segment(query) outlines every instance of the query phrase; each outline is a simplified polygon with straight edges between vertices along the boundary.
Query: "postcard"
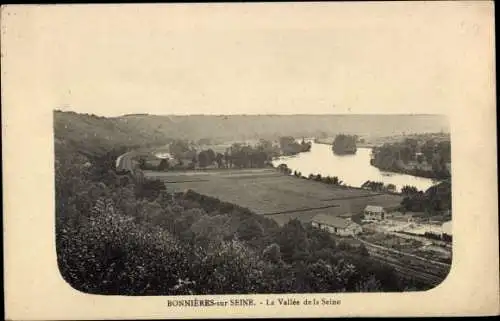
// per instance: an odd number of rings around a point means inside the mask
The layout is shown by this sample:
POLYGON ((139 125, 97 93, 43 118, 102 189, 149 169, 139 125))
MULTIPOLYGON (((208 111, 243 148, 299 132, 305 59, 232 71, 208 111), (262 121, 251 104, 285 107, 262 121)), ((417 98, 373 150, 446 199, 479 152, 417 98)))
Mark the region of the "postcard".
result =
POLYGON ((499 314, 498 213, 497 190, 495 68, 493 3, 489 1, 437 2, 370 2, 60 5, 2 6, 2 85, 3 201, 6 318, 10 320, 150 319, 338 317, 444 316, 495 315, 499 314))

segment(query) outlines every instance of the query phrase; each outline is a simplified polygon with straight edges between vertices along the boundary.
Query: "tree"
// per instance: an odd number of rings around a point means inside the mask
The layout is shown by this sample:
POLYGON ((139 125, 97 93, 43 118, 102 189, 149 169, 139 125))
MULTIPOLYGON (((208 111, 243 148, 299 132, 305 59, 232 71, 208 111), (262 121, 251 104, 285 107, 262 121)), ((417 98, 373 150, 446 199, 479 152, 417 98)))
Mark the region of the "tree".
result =
POLYGON ((174 141, 170 143, 169 148, 170 153, 173 155, 178 159, 186 157, 186 154, 191 151, 189 142, 185 140, 174 140, 174 141))
POLYGON ((356 143, 356 138, 355 136, 340 134, 335 137, 335 138, 332 144, 332 149, 334 153, 338 155, 351 154, 355 154, 357 150, 356 143))
POLYGON ((309 243, 306 232, 300 221, 296 219, 292 219, 282 227, 277 237, 277 243, 280 247, 283 258, 286 262, 290 262, 296 259, 307 256, 308 253, 309 243))
POLYGON ((212 241, 216 241, 221 242, 229 236, 231 236, 234 234, 229 224, 230 220, 229 215, 217 215, 213 216, 207 215, 202 215, 197 221, 192 224, 190 228, 191 230, 201 242, 212 241))
POLYGON ((220 153, 217 153, 215 157, 215 160, 217 164, 218 168, 222 168, 223 165, 224 155, 220 153))
POLYGON ((216 156, 215 152, 211 149, 210 148, 206 151, 207 155, 207 159, 209 164, 211 164, 216 160, 216 156))
POLYGON ((290 136, 284 136, 279 138, 279 144, 280 148, 284 155, 293 155, 297 154, 301 152, 306 152, 310 150, 312 144, 304 142, 304 138, 301 144, 297 143, 294 137, 290 136))
POLYGON ((273 263, 277 263, 281 261, 281 252, 280 247, 277 243, 272 243, 264 249, 262 254, 264 259, 271 261, 273 263))
POLYGON ((279 164, 277 168, 280 172, 287 173, 288 173, 289 169, 290 170, 286 164, 282 163, 283 164, 279 164))
POLYGON ((403 161, 405 164, 407 163, 413 158, 414 152, 411 148, 407 146, 403 146, 399 151, 399 159, 403 161))
POLYGON ((142 156, 139 160, 139 167, 141 170, 145 170, 147 166, 146 163, 146 158, 145 160, 142 156))
POLYGON ((198 162, 199 166, 203 168, 209 165, 210 165, 209 159, 209 155, 208 155, 207 151, 201 151, 198 155, 198 162))
POLYGON ((149 202, 150 201, 144 201, 140 203, 138 211, 138 216, 139 220, 143 220, 147 223, 158 225, 163 223, 163 220, 165 216, 162 208, 157 202, 153 201, 149 202))
POLYGON ((401 189, 402 194, 407 195, 412 195, 418 193, 418 189, 414 186, 405 185, 404 187, 403 185, 402 191, 401 189))
POLYGON ((383 289, 381 283, 375 276, 371 275, 371 276, 364 280, 357 282, 355 290, 358 292, 379 292, 383 291, 383 289))
POLYGON ((141 198, 146 198, 150 200, 153 200, 157 198, 161 192, 162 191, 166 191, 166 187, 164 183, 160 180, 155 179, 157 180, 145 180, 137 185, 136 186, 136 197, 140 199, 141 198))
POLYGON ((358 248, 358 253, 362 256, 367 257, 365 256, 369 256, 369 253, 365 245, 363 244, 361 244, 358 248))
POLYGON ((162 159, 159 164, 158 166, 158 170, 160 171, 164 171, 169 169, 170 165, 167 159, 162 159))
POLYGON ((257 221, 253 218, 250 218, 243 221, 242 221, 237 230, 238 235, 241 240, 247 241, 254 240, 260 238, 264 235, 264 231, 262 225, 257 221))
POLYGON ((431 163, 435 152, 435 147, 436 145, 434 140, 432 139, 425 141, 421 148, 421 151, 427 161, 427 162, 431 163))

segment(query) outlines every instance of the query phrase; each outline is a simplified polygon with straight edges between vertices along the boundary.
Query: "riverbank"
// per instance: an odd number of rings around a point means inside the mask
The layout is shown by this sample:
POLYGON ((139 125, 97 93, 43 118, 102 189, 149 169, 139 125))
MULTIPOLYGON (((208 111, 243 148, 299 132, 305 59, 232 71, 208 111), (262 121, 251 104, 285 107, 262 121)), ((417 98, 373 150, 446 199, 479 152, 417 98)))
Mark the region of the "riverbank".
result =
POLYGON ((443 180, 451 178, 451 176, 449 175, 438 175, 433 171, 429 171, 416 168, 405 168, 405 169, 397 167, 385 168, 379 166, 371 160, 370 165, 382 171, 397 173, 414 176, 417 177, 426 178, 436 180, 443 180))
MULTIPOLYGON (((449 178, 451 176, 437 175, 434 171, 430 171, 417 168, 403 168, 395 167, 387 168, 379 166, 370 159, 370 165, 376 168, 381 171, 386 172, 398 174, 403 174, 417 177, 430 179, 437 180, 441 180, 449 178)), ((371 143, 360 143, 356 143, 357 148, 372 149, 381 146, 381 144, 371 143)), ((332 140, 324 138, 322 139, 316 139, 314 144, 318 144, 332 146, 332 140)))
POLYGON ((371 153, 371 148, 358 148, 356 154, 350 155, 335 155, 332 150, 330 144, 312 143, 311 151, 306 153, 301 153, 292 157, 280 157, 273 160, 273 165, 276 167, 282 164, 286 164, 288 168, 300 172, 302 176, 309 177, 310 174, 315 175, 319 174, 323 177, 337 177, 342 180, 344 185, 360 188, 366 181, 381 182, 388 186, 390 183, 396 186, 395 192, 400 192, 405 185, 414 186, 419 190, 426 190, 435 184, 432 179, 404 174, 382 171, 375 167, 370 165, 371 153))

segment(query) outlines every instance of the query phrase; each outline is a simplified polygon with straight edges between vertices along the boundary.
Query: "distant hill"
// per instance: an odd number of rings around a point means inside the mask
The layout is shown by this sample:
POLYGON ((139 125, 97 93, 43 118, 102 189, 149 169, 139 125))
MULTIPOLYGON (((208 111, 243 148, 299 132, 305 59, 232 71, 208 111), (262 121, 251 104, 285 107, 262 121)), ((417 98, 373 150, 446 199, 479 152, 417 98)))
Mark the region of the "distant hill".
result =
POLYGON ((63 145, 67 148, 76 148, 96 152, 110 148, 116 145, 131 146, 168 143, 171 139, 179 139, 198 140, 204 138, 208 138, 225 141, 230 140, 243 140, 263 138, 270 139, 277 139, 281 136, 308 137, 315 137, 326 134, 332 136, 341 133, 376 137, 416 133, 449 131, 449 126, 446 117, 438 115, 201 115, 179 116, 165 116, 141 114, 132 114, 109 118, 72 112, 54 111, 54 125, 56 145, 63 145))
POLYGON ((207 137, 218 139, 252 139, 265 137, 275 139, 281 136, 308 137, 316 137, 325 133, 332 136, 342 133, 370 136, 389 136, 402 134, 449 131, 449 127, 446 117, 437 115, 198 115, 184 116, 131 115, 124 117, 118 117, 113 119, 135 125, 141 128, 150 127, 164 133, 169 137, 190 139, 195 140, 207 137))

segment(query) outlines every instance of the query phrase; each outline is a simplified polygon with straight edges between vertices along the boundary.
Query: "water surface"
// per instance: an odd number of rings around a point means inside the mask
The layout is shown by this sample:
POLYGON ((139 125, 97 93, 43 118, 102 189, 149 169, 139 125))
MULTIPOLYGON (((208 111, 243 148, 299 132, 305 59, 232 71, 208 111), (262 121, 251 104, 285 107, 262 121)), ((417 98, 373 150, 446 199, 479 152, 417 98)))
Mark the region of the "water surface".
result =
POLYGON ((293 170, 301 172, 303 177, 312 174, 320 174, 323 176, 338 176, 345 184, 350 186, 359 187, 368 180, 382 182, 385 184, 394 184, 398 191, 405 185, 415 186, 420 190, 425 190, 436 183, 437 181, 430 179, 404 174, 381 171, 375 167, 370 165, 371 152, 371 148, 358 148, 356 154, 352 155, 335 155, 331 149, 331 145, 312 143, 311 152, 301 153, 297 155, 277 158, 272 162, 276 166, 283 163, 293 170))

